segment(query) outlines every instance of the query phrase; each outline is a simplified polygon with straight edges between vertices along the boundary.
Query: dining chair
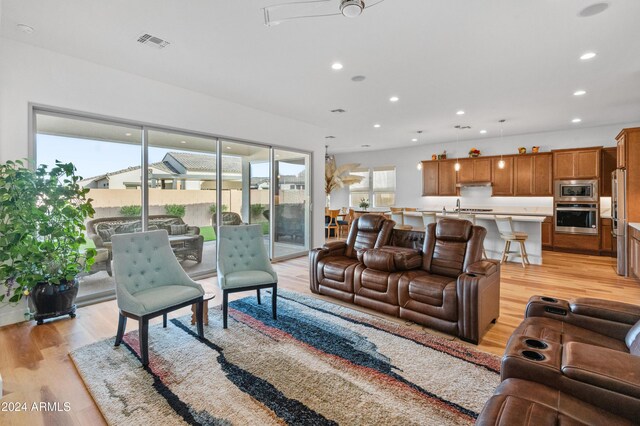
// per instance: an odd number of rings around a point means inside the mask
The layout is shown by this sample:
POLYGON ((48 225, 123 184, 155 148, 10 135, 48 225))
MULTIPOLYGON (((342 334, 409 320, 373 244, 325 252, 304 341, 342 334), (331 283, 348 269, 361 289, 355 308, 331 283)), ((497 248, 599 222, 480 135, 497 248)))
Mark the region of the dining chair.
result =
POLYGON ((390 210, 392 213, 401 212, 403 211, 403 208, 401 207, 390 207, 390 210))
POLYGON ((344 214, 343 220, 338 220, 338 223, 340 227, 340 234, 343 235, 344 228, 346 228, 346 236, 349 233, 352 221, 353 221, 355 212, 353 208, 346 209, 345 207, 346 214, 344 214))
POLYGON ((218 284, 223 293, 223 328, 227 329, 228 307, 228 294, 238 292, 256 290, 258 304, 261 304, 260 289, 267 288, 272 288, 272 313, 273 319, 277 319, 277 285, 278 277, 271 264, 265 248, 265 243, 261 225, 220 226, 219 232, 217 274, 218 284))
POLYGON ((163 319, 163 327, 167 328, 167 313, 195 303, 196 310, 197 333, 200 338, 204 338, 203 325, 203 301, 204 291, 202 287, 191 279, 180 265, 171 248, 166 230, 155 230, 153 231, 112 235, 113 276, 115 281, 117 303, 119 310, 119 320, 115 346, 119 346, 123 339, 127 318, 136 319, 139 324, 140 359, 145 367, 149 364, 148 345, 148 325, 150 319, 162 315, 163 319))
MULTIPOLYGON (((458 213, 458 219, 471 221, 470 222, 474 225, 476 225, 476 216, 473 214, 466 214, 458 213)), ((483 259, 488 259, 484 245, 483 245, 482 249, 482 253, 483 259)))
POLYGON ((500 217, 496 216, 495 219, 498 230, 502 239, 505 240, 505 244, 502 255, 501 264, 508 260, 508 256, 512 253, 517 254, 518 252, 510 252, 511 241, 514 241, 519 244, 519 252, 523 268, 528 264, 530 265, 525 243, 529 235, 523 232, 518 232, 513 229, 512 217, 500 217))
POLYGON ((327 238, 331 237, 331 230, 334 229, 334 236, 339 239, 340 235, 340 226, 338 223, 338 218, 340 214, 340 209, 329 209, 328 212, 329 221, 326 223, 325 228, 327 232, 327 238))

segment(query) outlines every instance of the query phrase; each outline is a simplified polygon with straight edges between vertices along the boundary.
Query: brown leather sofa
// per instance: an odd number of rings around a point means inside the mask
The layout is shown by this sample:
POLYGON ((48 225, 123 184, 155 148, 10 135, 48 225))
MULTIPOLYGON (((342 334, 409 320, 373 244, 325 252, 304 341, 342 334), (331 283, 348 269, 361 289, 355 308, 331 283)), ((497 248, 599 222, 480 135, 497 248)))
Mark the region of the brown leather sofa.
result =
MULTIPOLYGON (((478 343, 487 328, 499 315, 499 298, 500 268, 498 262, 482 259, 482 245, 486 232, 484 228, 472 225, 469 221, 453 219, 443 219, 436 224, 428 225, 422 250, 386 245, 389 240, 386 233, 372 245, 373 233, 368 238, 369 243, 360 245, 358 255, 348 251, 349 243, 366 240, 359 236, 360 230, 356 225, 352 226, 347 243, 328 243, 324 247, 311 251, 311 288, 313 292, 332 296, 392 315, 407 319, 452 334, 472 343, 478 343)), ((369 215, 364 215, 358 220, 374 221, 369 215)))
POLYGON ((502 362, 501 375, 505 382, 517 380, 518 385, 502 385, 485 407, 479 419, 479 424, 496 424, 518 413, 518 404, 527 404, 542 416, 530 424, 557 424, 554 419, 565 419, 566 424, 627 424, 640 422, 640 307, 624 303, 588 298, 579 298, 571 301, 539 296, 533 296, 526 307, 526 318, 514 332, 508 342, 502 362), (509 398, 520 402, 507 404, 509 398))

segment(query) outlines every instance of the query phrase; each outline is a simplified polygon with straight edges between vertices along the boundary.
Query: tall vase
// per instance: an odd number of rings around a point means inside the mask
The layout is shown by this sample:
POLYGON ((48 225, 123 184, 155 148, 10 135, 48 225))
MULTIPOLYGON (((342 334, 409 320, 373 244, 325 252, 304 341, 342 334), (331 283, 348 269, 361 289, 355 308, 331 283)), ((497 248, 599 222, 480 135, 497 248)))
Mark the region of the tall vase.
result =
POLYGON ((329 208, 331 207, 330 200, 330 194, 327 194, 326 197, 326 205, 325 207, 329 208))

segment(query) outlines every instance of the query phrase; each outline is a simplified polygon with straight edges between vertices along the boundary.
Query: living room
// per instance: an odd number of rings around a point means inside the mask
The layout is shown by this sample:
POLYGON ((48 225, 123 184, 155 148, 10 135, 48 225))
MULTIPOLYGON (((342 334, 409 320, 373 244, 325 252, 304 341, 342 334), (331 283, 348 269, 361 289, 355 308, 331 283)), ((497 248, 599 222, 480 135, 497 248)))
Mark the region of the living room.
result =
MULTIPOLYGON (((260 0, 237 2, 126 2, 1 0, 0 11, 0 162, 23 159, 53 165, 56 160, 74 163, 96 211, 82 247, 96 251, 95 264, 80 276, 77 316, 34 321, 25 297, 15 303, 0 302, 0 350, 1 402, 15 409, 0 412, 1 424, 123 424, 147 421, 210 423, 305 422, 372 423, 412 421, 425 424, 473 423, 499 384, 500 361, 511 335, 524 319, 530 296, 540 295, 569 300, 585 296, 640 305, 640 288, 632 273, 617 274, 622 240, 627 264, 636 253, 625 238, 605 240, 614 226, 614 197, 606 155, 613 153, 613 169, 628 169, 627 190, 637 191, 634 130, 626 136, 627 165, 619 168, 619 132, 640 127, 640 39, 634 18, 640 14, 638 2, 572 0, 559 4, 498 0, 487 3, 412 0, 345 2, 340 0, 276 7, 284 2, 260 0), (483 246, 487 259, 500 261, 505 246, 494 217, 511 217, 515 232, 527 232, 528 265, 518 250, 499 267, 499 316, 482 330, 478 343, 436 326, 343 300, 330 291, 313 292, 309 251, 347 240, 352 221, 341 230, 340 238, 326 237, 324 206, 348 216, 350 211, 394 219, 393 235, 407 234, 422 256, 426 229, 414 224, 433 214, 441 219, 459 219, 463 209, 471 210, 477 225, 486 230, 483 246), (261 369, 246 363, 255 381, 287 395, 285 403, 272 405, 264 402, 265 395, 227 384, 219 390, 237 396, 233 403, 217 397, 209 404, 188 368, 196 328, 180 318, 192 315, 189 306, 171 313, 168 329, 185 335, 163 337, 160 319, 152 320, 149 336, 151 363, 165 345, 187 344, 187 354, 171 346, 160 374, 146 377, 137 357, 137 321, 127 323, 125 341, 134 352, 112 346, 119 325, 110 236, 123 223, 133 231, 175 227, 168 243, 183 269, 211 295, 205 337, 222 348, 227 339, 259 339, 254 333, 235 334, 242 327, 252 327, 284 345, 261 340, 242 349, 261 360, 260 344, 276 353, 306 345, 305 359, 267 358, 282 370, 291 362, 291 372, 280 386, 272 366, 259 381, 261 369), (278 322, 258 326, 270 304, 254 305, 255 296, 239 293, 230 296, 229 328, 222 331, 222 292, 218 285, 218 227, 236 220, 260 226, 265 249, 279 278, 278 322), (599 186, 592 236, 556 232, 555 182, 565 178, 553 167, 563 155, 589 151, 597 172, 582 174, 599 186), (436 342, 450 352, 464 347, 491 377, 453 364, 448 375, 425 379, 402 360, 403 343, 381 344, 394 334, 420 341, 421 349, 436 342), (328 159, 365 179, 325 193, 325 168, 328 159), (362 384, 357 376, 375 370, 404 393, 392 402, 366 408, 366 389, 381 398, 394 393, 369 377, 362 384), (322 380, 305 363, 321 362, 313 350, 329 354, 343 381, 322 380), (519 193, 520 163, 543 157, 549 166, 545 173, 527 172, 530 194, 519 193), (130 383, 121 388, 108 381, 107 363, 121 363, 130 383), (303 320, 332 316, 331 335, 314 334, 303 320), (488 178, 460 179, 472 161, 488 161, 488 178), (440 192, 443 177, 426 173, 434 167, 451 167, 451 189, 440 192), (346 321, 378 330, 385 338, 348 332, 346 321), (430 381, 452 383, 447 389, 419 387, 422 397, 405 388, 430 381), (159 402, 149 392, 155 380, 165 394, 188 395, 159 402), (497 178, 506 169, 513 188, 500 194, 497 178), (325 405, 331 387, 340 387, 341 404, 325 405), (189 413, 205 412, 214 418, 184 416, 175 399, 184 402, 189 413), (397 411, 417 409, 430 413, 418 421, 397 411), (106 357, 91 377, 92 356, 106 357), (137 386, 147 399, 142 404, 132 396, 137 386), (347 417, 352 394, 360 406, 347 417), (357 368, 340 371, 336 359, 357 368), (306 376, 311 384, 288 389, 306 376), (461 392, 466 387, 482 396, 472 397, 461 392), (532 182, 546 178, 543 192, 532 182), (440 409, 444 401, 462 409, 440 409), (283 341, 286 334, 304 342, 283 341), (160 408, 153 415, 143 404, 160 408), (346 346, 336 335, 356 343, 346 346), (406 208, 399 217, 392 209, 406 208), (435 194, 428 186, 438 181, 435 194)), ((220 361, 221 375, 210 379, 216 384, 239 373, 198 346, 192 357, 220 361)), ((634 390, 628 406, 612 413, 624 416, 640 405, 634 390)), ((630 194, 630 223, 640 208, 630 194)), ((229 365, 241 365, 227 350, 229 365)))

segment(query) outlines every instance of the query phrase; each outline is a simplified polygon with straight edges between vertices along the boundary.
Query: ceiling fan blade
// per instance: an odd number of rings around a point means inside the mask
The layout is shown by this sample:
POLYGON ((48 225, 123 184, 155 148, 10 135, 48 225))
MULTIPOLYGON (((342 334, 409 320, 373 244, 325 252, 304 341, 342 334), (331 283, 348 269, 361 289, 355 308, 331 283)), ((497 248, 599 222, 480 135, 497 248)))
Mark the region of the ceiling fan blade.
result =
POLYGON ((319 17, 341 15, 339 11, 339 2, 336 0, 308 0, 304 1, 298 1, 278 4, 263 8, 265 25, 270 26, 276 25, 282 22, 295 19, 319 17))
POLYGON ((365 8, 363 9, 367 9, 383 2, 385 0, 367 0, 369 1, 365 1, 365 8))

